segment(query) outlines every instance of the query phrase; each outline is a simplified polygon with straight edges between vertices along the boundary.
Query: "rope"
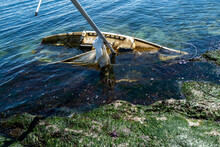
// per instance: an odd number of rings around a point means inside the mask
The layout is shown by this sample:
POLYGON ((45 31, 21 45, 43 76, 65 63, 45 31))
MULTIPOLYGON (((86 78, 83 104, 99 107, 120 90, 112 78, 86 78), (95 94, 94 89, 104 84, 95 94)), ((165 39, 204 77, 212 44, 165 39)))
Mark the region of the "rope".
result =
POLYGON ((193 44, 191 43, 181 42, 181 50, 179 51, 182 51, 182 46, 183 44, 188 45, 190 45, 194 47, 195 51, 194 57, 193 55, 191 58, 195 58, 197 56, 198 52, 198 51, 197 47, 193 44))
MULTIPOLYGON (((180 54, 182 54, 183 43, 184 44, 190 46, 191 46, 195 49, 195 53, 194 54, 191 58, 195 58, 196 57, 198 53, 198 49, 197 48, 193 43, 181 42, 180 43, 181 47, 180 48, 180 54)), ((176 43, 175 41, 174 41, 166 41, 164 42, 171 43, 169 42, 176 43)))

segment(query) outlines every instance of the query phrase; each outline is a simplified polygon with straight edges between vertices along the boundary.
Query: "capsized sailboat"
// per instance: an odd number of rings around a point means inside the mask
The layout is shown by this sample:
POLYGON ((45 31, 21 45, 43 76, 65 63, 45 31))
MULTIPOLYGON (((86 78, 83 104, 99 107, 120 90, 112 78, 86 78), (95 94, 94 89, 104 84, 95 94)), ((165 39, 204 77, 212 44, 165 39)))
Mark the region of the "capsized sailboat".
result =
MULTIPOLYGON (((111 33, 103 32, 102 33, 107 40, 109 42, 116 53, 117 54, 122 54, 126 52, 140 52, 138 53, 144 52, 155 53, 160 52, 159 56, 160 60, 175 59, 173 58, 179 57, 183 55, 187 55, 189 53, 182 51, 176 50, 159 45, 145 40, 128 36, 124 35, 111 33), (165 54, 161 53, 166 53, 166 56, 165 54)), ((79 47, 82 49, 87 48, 88 52, 60 61, 60 63, 82 64, 87 63, 85 62, 80 62, 80 57, 84 56, 94 50, 93 43, 94 41, 97 37, 98 36, 96 32, 92 31, 84 31, 82 32, 76 32, 59 34, 50 36, 43 38, 41 43, 44 44, 49 44, 61 46, 75 47, 79 47)))
MULTIPOLYGON (((110 59, 108 55, 111 53, 114 58, 116 54, 121 54, 124 52, 134 51, 135 52, 149 52, 153 53, 162 52, 169 52, 172 56, 167 56, 159 53, 159 58, 162 60, 166 60, 175 58, 184 55, 189 54, 186 52, 180 51, 168 48, 154 43, 137 38, 132 37, 124 35, 111 33, 101 32, 77 0, 71 0, 71 1, 90 25, 95 31, 90 31, 76 32, 54 35, 43 38, 42 44, 46 44, 61 45, 72 47, 88 48, 89 51, 61 61, 55 63, 68 63, 82 65, 98 65, 101 67, 105 66, 110 63, 110 59)), ((41 1, 40 1, 37 10, 35 14, 39 13, 38 12, 41 1)))

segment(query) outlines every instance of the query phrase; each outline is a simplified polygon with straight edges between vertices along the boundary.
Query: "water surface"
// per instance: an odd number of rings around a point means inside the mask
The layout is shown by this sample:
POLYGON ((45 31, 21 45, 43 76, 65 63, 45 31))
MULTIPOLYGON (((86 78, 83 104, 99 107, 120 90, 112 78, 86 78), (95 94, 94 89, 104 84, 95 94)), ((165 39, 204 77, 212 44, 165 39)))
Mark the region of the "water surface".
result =
MULTIPOLYGON (((77 31, 92 30, 83 18, 69 0, 44 0, 40 9, 39 15, 35 18, 34 13, 39 1, 33 0, 1 0, 0 5, 0 69, 0 112, 6 112, 10 113, 19 112, 46 113, 58 115, 63 114, 68 114, 73 111, 80 111, 89 110, 117 99, 126 100, 133 103, 148 105, 158 100, 170 98, 181 99, 180 86, 182 82, 189 80, 205 81, 209 82, 220 83, 220 69, 214 63, 184 62, 180 61, 182 59, 163 62, 159 60, 157 54, 142 54, 130 53, 117 56, 116 63, 105 73, 93 69, 65 64, 46 65, 44 63, 50 60, 58 60, 73 56, 78 51, 64 47, 44 46, 40 45, 42 38, 50 35, 77 31), (41 50, 41 52, 34 54, 32 50, 41 50)), ((122 34, 140 38, 175 49, 180 49, 180 43, 185 42, 194 44, 197 48, 197 52, 192 46, 184 45, 183 50, 188 52, 189 56, 183 58, 190 58, 194 56, 198 56, 208 50, 215 50, 220 48, 220 2, 215 0, 196 0, 192 1, 188 0, 182 1, 160 0, 156 1, 150 0, 135 0, 131 1, 115 0, 110 1, 104 0, 100 1, 84 0, 79 1, 102 31, 122 34)))

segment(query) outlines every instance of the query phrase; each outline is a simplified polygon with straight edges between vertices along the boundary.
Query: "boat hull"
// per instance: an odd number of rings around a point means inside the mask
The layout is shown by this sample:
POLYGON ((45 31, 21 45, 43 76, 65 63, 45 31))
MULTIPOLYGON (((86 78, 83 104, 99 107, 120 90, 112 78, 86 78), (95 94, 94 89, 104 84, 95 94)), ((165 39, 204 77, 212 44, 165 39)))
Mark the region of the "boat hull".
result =
MULTIPOLYGON (((123 54, 124 52, 128 52, 132 51, 137 52, 147 52, 151 53, 164 52, 173 54, 173 57, 172 55, 167 58, 162 54, 159 56, 161 60, 168 60, 173 59, 179 57, 183 55, 187 55, 189 53, 181 51, 168 48, 148 41, 141 39, 119 34, 110 33, 102 32, 105 37, 111 44, 117 55, 118 54, 123 54)), ((84 31, 82 32, 76 32, 60 34, 50 36, 43 38, 42 43, 43 44, 49 44, 66 46, 71 47, 89 48, 89 50, 93 50, 94 49, 92 45, 93 41, 95 40, 98 35, 93 31, 84 31)), ((63 63, 70 63, 77 64, 75 61, 76 59, 81 57, 82 56, 80 55, 61 61, 63 63)), ((87 52, 83 54, 82 55, 89 54, 89 52, 87 53, 87 52)))

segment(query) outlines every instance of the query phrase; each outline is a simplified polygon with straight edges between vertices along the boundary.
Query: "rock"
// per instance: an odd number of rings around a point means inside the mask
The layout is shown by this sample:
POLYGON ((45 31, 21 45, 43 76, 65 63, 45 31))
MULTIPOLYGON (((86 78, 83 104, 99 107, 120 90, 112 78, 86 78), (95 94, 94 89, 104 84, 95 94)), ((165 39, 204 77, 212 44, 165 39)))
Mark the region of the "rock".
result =
POLYGON ((199 126, 201 121, 202 120, 195 120, 187 119, 187 121, 190 127, 195 126, 199 126))
POLYGON ((185 95, 186 99, 184 100, 178 100, 172 99, 161 101, 159 101, 153 104, 146 110, 151 111, 175 111, 190 117, 206 119, 215 120, 217 121, 220 120, 220 86, 212 83, 199 82, 195 82, 191 81, 192 82, 187 82, 183 83, 182 88, 182 93, 185 95))
MULTIPOLYGON (((189 81, 182 84, 182 92, 187 99, 181 100, 170 99, 156 102, 150 106, 135 105, 125 101, 118 100, 86 113, 75 114, 71 117, 61 117, 53 116, 39 121, 31 132, 21 141, 19 143, 25 146, 98 146, 177 146, 219 146, 219 134, 220 130, 219 123, 219 111, 220 107, 219 100, 219 85, 211 83, 189 81)), ((27 114, 20 114, 7 119, 0 122, 0 127, 6 135, 13 137, 14 136, 20 136, 22 132, 27 131, 33 120, 34 116, 27 114)), ((1 142, 1 135, 0 138, 0 146, 1 142)))
POLYGON ((21 136, 23 132, 24 131, 20 128, 17 128, 13 129, 11 132, 10 130, 10 135, 13 137, 17 138, 21 136))
POLYGON ((143 124, 145 119, 144 117, 141 117, 130 115, 126 117, 125 116, 125 120, 131 120, 137 122, 141 122, 139 123, 143 124))
POLYGON ((214 84, 213 83, 201 82, 189 81, 191 82, 187 82, 183 83, 182 88, 182 92, 185 96, 188 101, 203 101, 214 102, 219 103, 220 101, 220 85, 214 84))
POLYGON ((210 135, 213 136, 211 135, 216 136, 220 136, 220 133, 214 130, 210 132, 209 132, 204 133, 210 135))
POLYGON ((168 119, 167 118, 163 116, 161 117, 156 117, 156 120, 164 121, 168 119))
POLYGON ((210 51, 208 51, 200 56, 195 58, 190 59, 187 61, 192 62, 198 62, 196 61, 201 62, 205 62, 209 61, 213 62, 218 65, 220 66, 220 49, 216 50, 210 51))
POLYGON ((65 127, 64 132, 69 133, 70 132, 79 133, 83 133, 83 130, 75 130, 67 128, 66 129, 65 127))
POLYGON ((47 131, 52 134, 56 134, 60 132, 60 129, 55 125, 48 125, 47 127, 46 125, 46 129, 45 127, 46 131, 47 131))
POLYGON ((220 65, 220 50, 216 50, 208 52, 207 52, 203 54, 202 53, 202 57, 203 57, 208 60, 210 61, 214 61, 217 65, 220 65))

